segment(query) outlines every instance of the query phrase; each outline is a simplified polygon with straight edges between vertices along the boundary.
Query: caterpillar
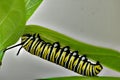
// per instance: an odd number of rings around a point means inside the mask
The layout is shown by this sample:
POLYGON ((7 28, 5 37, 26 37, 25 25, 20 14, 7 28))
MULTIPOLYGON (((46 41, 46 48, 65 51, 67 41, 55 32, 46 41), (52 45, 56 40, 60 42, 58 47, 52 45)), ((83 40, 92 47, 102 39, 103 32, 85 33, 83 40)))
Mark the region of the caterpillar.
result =
POLYGON ((82 75, 87 76, 96 76, 103 68, 101 64, 100 64, 98 60, 94 65, 92 62, 88 61, 88 58, 87 60, 86 55, 84 55, 80 56, 78 53, 78 51, 71 51, 69 46, 61 47, 59 43, 60 42, 55 42, 52 44, 41 39, 39 34, 24 34, 21 38, 21 43, 11 47, 5 50, 7 50, 17 46, 22 45, 20 49, 18 51, 17 55, 18 55, 22 47, 27 51, 34 55, 38 56, 44 59, 57 64, 62 66, 66 68, 82 75))

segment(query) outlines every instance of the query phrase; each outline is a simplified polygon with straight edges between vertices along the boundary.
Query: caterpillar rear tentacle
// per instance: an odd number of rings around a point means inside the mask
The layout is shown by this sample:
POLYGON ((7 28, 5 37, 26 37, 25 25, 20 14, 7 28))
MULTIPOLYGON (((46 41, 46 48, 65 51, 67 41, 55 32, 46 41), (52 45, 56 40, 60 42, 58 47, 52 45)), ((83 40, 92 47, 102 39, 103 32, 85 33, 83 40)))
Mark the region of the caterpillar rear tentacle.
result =
POLYGON ((100 73, 100 72, 103 68, 101 64, 100 64, 98 60, 95 64, 94 64, 89 61, 88 60, 86 57, 86 55, 84 55, 80 56, 78 53, 78 51, 71 51, 69 46, 64 46, 66 47, 61 48, 59 42, 54 42, 53 44, 45 42, 45 41, 41 39, 39 34, 25 34, 23 35, 21 40, 22 40, 21 44, 22 46, 19 50, 17 54, 18 55, 22 47, 27 51, 34 55, 35 55, 47 60, 62 66, 73 71, 85 76, 95 76, 100 73))

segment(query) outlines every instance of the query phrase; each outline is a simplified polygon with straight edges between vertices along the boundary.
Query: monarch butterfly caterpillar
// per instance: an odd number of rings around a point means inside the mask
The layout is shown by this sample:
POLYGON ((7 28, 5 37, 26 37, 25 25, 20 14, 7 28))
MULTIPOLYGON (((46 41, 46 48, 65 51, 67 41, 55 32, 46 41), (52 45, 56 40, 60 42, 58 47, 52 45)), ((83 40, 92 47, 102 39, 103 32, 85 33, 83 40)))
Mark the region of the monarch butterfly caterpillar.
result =
POLYGON ((22 46, 18 51, 17 55, 18 55, 22 47, 27 51, 34 55, 35 55, 47 60, 62 66, 73 71, 85 76, 96 76, 103 68, 101 64, 99 62, 98 60, 95 64, 94 64, 89 61, 88 60, 86 57, 86 55, 81 55, 83 56, 78 55, 78 51, 70 51, 70 47, 68 46, 64 46, 66 47, 61 48, 59 42, 54 42, 53 44, 46 42, 45 41, 41 39, 39 34, 25 34, 22 36, 22 40, 21 43, 11 47, 5 50, 7 50, 17 46, 22 45, 22 46))

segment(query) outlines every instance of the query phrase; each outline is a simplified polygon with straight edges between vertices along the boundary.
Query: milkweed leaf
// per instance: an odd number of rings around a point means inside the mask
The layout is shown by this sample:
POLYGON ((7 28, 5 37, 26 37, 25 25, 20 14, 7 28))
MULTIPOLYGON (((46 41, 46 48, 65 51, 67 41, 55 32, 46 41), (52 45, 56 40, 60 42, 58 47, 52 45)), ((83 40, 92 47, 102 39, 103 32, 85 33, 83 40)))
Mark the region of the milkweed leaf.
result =
POLYGON ((0 0, 0 50, 4 49, 9 46, 13 44, 18 40, 22 33, 24 29, 25 21, 25 7, 24 0, 6 0, 8 1, 4 0, 0 0))
POLYGON ((65 36, 65 35, 52 30, 46 28, 41 26, 31 25, 27 25, 25 29, 24 34, 29 33, 39 33, 42 39, 46 41, 47 42, 53 43, 54 42, 60 42, 60 44, 62 47, 65 46, 70 46, 70 49, 73 50, 78 50, 80 55, 86 54, 88 58, 90 58, 96 61, 100 61, 100 63, 112 69, 116 70, 120 72, 120 66, 119 62, 120 58, 120 52, 110 49, 101 47, 94 46, 80 41, 78 41, 67 36, 65 36))
POLYGON ((107 76, 103 77, 83 77, 79 76, 81 77, 77 76, 72 76, 70 77, 62 77, 54 78, 42 79, 37 79, 40 80, 120 80, 120 77, 105 77, 107 76))
POLYGON ((1 67, 3 57, 4 55, 4 51, 2 50, 0 50, 0 65, 1 67))
POLYGON ((26 13, 26 19, 27 21, 32 14, 33 14, 36 9, 41 3, 43 0, 25 0, 26 13))

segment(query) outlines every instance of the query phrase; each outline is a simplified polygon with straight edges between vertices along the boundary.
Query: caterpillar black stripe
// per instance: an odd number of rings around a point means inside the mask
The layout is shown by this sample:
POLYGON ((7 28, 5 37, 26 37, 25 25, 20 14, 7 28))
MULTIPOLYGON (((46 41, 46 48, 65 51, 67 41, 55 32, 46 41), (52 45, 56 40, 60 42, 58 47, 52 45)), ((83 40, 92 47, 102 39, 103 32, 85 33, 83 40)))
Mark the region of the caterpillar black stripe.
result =
MULTIPOLYGON (((83 56, 78 55, 78 51, 70 51, 70 47, 68 46, 64 46, 66 47, 61 48, 59 42, 54 42, 53 44, 46 42, 40 38, 39 34, 25 34, 22 36, 22 40, 21 44, 15 45, 17 46, 22 44, 22 47, 19 49, 18 54, 20 50, 23 46, 24 49, 32 54, 40 57, 47 60, 62 66, 73 71, 78 73, 82 75, 89 76, 96 76, 103 68, 102 66, 98 61, 94 64, 89 61, 88 60, 86 57, 86 55, 81 55, 83 56)), ((14 46, 10 48, 16 47, 14 46)), ((10 49, 9 47, 8 49, 10 49)))

